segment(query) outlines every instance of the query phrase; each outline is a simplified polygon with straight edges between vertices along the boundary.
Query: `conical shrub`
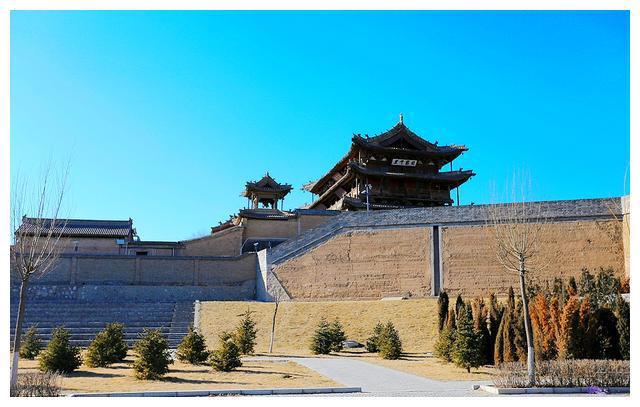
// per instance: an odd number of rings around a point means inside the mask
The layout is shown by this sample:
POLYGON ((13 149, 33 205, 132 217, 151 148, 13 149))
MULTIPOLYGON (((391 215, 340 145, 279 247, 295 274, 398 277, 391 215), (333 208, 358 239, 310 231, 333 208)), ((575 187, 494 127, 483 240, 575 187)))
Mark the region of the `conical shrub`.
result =
POLYGON ((173 363, 169 350, 168 342, 159 329, 146 329, 146 327, 139 337, 134 346, 137 357, 133 365, 135 377, 142 380, 157 380, 169 372, 169 365, 173 363))
POLYGON ((68 374, 80 367, 82 363, 82 359, 79 348, 71 345, 70 340, 70 332, 63 327, 59 327, 53 330, 51 340, 45 350, 41 353, 39 365, 41 371, 46 372, 54 372, 62 374, 68 374))
POLYGON ((42 350, 43 346, 42 341, 38 338, 37 333, 35 326, 31 326, 23 336, 19 353, 20 358, 32 360, 36 358, 42 350))
POLYGON ((390 320, 384 327, 382 333, 378 342, 379 351, 379 355, 384 359, 398 359, 402 354, 402 344, 399 335, 392 322, 390 320))
POLYGON ((191 325, 186 336, 182 340, 178 346, 176 356, 179 361, 185 362, 194 365, 198 365, 206 363, 210 354, 206 346, 206 342, 204 336, 194 330, 193 326, 191 325))
POLYGON ((219 336, 219 345, 211 354, 210 359, 211 365, 216 371, 229 372, 243 365, 240 357, 240 351, 237 345, 234 341, 231 334, 224 332, 219 336))
POLYGON ((107 325, 103 331, 99 332, 91 343, 87 350, 85 363, 90 367, 106 367, 112 364, 120 362, 126 358, 128 347, 124 339, 124 334, 123 325, 118 323, 112 323, 107 325))
POLYGON ((257 331, 255 327, 256 323, 252 318, 252 312, 248 308, 246 312, 240 315, 242 318, 234 333, 233 338, 241 354, 249 355, 254 353, 254 349, 256 342, 257 331))

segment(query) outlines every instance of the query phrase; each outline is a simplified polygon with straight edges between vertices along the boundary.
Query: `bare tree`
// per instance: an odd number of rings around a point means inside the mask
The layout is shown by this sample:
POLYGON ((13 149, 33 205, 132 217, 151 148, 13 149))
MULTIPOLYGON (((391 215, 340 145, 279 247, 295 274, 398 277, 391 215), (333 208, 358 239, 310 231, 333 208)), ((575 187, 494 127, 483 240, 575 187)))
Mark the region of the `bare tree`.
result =
POLYGON ((528 352, 527 359, 528 381, 532 387, 535 383, 535 362, 532 326, 528 306, 529 302, 526 284, 531 273, 545 268, 549 260, 541 257, 539 246, 547 223, 542 214, 542 204, 538 202, 526 202, 524 191, 519 198, 515 192, 515 181, 511 200, 507 203, 491 205, 487 206, 487 218, 493 235, 498 262, 504 267, 506 271, 518 275, 519 281, 528 352))
POLYGON ((282 297, 280 290, 276 290, 272 295, 273 300, 275 305, 272 319, 272 323, 270 339, 269 348, 269 353, 272 353, 275 336, 275 332, 276 320, 277 313, 282 297))
POLYGON ((26 306, 28 286, 31 280, 39 278, 55 267, 62 249, 61 239, 66 226, 66 219, 60 219, 60 215, 64 198, 69 169, 68 165, 60 177, 52 177, 51 170, 51 163, 44 171, 38 183, 30 184, 26 178, 22 178, 19 174, 14 178, 11 197, 11 216, 12 244, 10 248, 12 266, 10 272, 19 279, 20 287, 18 310, 13 343, 13 355, 11 369, 11 386, 15 386, 17 382, 17 377, 22 328, 26 306), (28 212, 32 217, 27 217, 28 212))

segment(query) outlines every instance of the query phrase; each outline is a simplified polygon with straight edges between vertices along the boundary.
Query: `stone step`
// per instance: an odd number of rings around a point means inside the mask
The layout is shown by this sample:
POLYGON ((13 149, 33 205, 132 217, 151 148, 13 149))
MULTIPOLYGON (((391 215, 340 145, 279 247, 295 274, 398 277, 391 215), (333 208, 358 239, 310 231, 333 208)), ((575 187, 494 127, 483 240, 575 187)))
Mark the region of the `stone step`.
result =
MULTIPOLYGON (((53 305, 54 309, 69 311, 80 310, 78 311, 95 310, 131 311, 130 306, 124 307, 113 307, 103 304, 93 304, 90 306, 78 306, 70 305, 52 304, 47 307, 38 307, 28 303, 25 308, 26 311, 34 310, 40 312, 50 310, 53 305)), ((134 305, 136 310, 145 312, 160 311, 158 312, 167 311, 173 311, 176 306, 158 307, 139 307, 134 305)), ((10 307, 10 312, 17 312, 18 308, 16 307, 10 307)))
MULTIPOLYGON (((160 318, 156 317, 144 318, 105 318, 89 316, 84 318, 67 318, 63 317, 59 318, 48 318, 44 319, 38 318, 25 318, 23 321, 23 325, 28 324, 49 324, 72 323, 81 323, 100 322, 105 324, 108 323, 120 323, 124 324, 150 321, 167 322, 171 322, 173 318, 166 317, 160 318)), ((15 323, 15 319, 10 322, 13 326, 15 323)))
MULTIPOLYGON (((122 332, 129 333, 142 332, 146 328, 155 329, 159 329, 163 332, 169 332, 170 330, 176 328, 168 324, 163 324, 159 325, 151 325, 142 327, 125 327, 122 332)), ((72 328, 67 328, 70 332, 77 333, 98 333, 103 331, 104 327, 74 327, 72 328)), ((50 335, 56 327, 48 327, 46 328, 38 328, 36 331, 36 335, 50 335)), ((187 331, 188 327, 186 327, 182 330, 187 331)))
MULTIPOLYGON (((71 332, 70 339, 80 339, 93 340, 97 333, 83 333, 71 332)), ((167 332, 163 332, 163 335, 167 338, 175 339, 178 338, 182 338, 188 331, 184 331, 182 332, 173 333, 167 332)), ((125 332, 124 336, 126 340, 127 339, 137 339, 140 333, 136 332, 130 333, 125 332)), ((37 337, 47 339, 48 339, 52 336, 48 334, 38 334, 37 337)), ((13 335, 10 335, 10 336, 13 341, 13 335)))
MULTIPOLYGON (((92 321, 27 321, 21 326, 26 330, 33 326, 37 329, 56 328, 63 325, 66 328, 82 327, 91 328, 103 328, 108 324, 112 322, 119 322, 127 328, 154 326, 171 326, 171 320, 157 320, 135 321, 128 321, 124 322, 116 321, 92 321)), ((15 329, 15 324, 10 324, 10 329, 15 329)), ((180 325, 183 326, 189 326, 188 322, 180 325)))
MULTIPOLYGON (((50 302, 35 302, 29 302, 25 313, 24 332, 32 326, 36 326, 37 336, 42 339, 45 344, 50 340, 53 329, 62 325, 70 331, 71 341, 74 345, 84 347, 88 346, 98 333, 102 331, 108 323, 116 322, 124 325, 124 334, 126 342, 131 345, 138 339, 144 328, 159 329, 172 347, 176 346, 188 332, 189 326, 193 323, 194 307, 192 302, 134 303, 94 303, 54 301, 50 302)), ((17 304, 13 303, 10 310, 10 316, 11 340, 15 329, 15 321, 17 313, 17 304)))
MULTIPOLYGON (((143 313, 131 312, 127 313, 113 312, 89 312, 67 313, 58 313, 51 311, 47 312, 39 313, 32 312, 24 314, 25 318, 50 318, 54 317, 63 318, 77 318, 89 317, 112 318, 153 318, 158 317, 162 318, 166 317, 173 318, 175 313, 171 312, 163 312, 143 313)), ((17 319, 18 315, 13 315, 13 314, 8 317, 12 319, 17 319)))
MULTIPOLYGON (((75 346, 82 348, 87 348, 91 343, 91 341, 83 340, 70 340, 70 343, 75 346)), ((179 344, 182 340, 169 340, 168 342, 169 348, 175 349, 179 344)), ((132 348, 135 343, 135 340, 128 340, 124 342, 126 342, 128 347, 132 348)), ((44 346, 46 346, 48 342, 44 341, 44 346)))

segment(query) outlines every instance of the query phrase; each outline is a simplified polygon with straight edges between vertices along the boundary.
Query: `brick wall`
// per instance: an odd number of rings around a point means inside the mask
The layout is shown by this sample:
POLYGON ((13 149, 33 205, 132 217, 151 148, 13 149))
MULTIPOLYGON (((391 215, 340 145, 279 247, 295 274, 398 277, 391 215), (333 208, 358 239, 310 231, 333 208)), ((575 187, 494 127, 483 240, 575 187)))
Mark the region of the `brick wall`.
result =
POLYGON ((298 232, 298 226, 297 219, 293 218, 288 220, 274 220, 252 219, 248 218, 243 220, 243 224, 245 228, 244 236, 244 240, 252 238, 290 238, 296 236, 298 232))
MULTIPOLYGON (((182 256, 168 257, 157 256, 153 257, 109 255, 81 255, 77 256, 63 255, 55 268, 39 279, 32 281, 31 293, 41 298, 47 295, 68 297, 73 296, 85 298, 109 298, 99 292, 117 292, 114 287, 120 287, 129 297, 152 298, 154 293, 160 293, 167 298, 181 298, 185 300, 206 299, 253 299, 255 294, 255 281, 256 259, 255 253, 232 257, 186 257, 182 256)), ((11 280, 14 286, 18 283, 13 270, 11 280)))
POLYGON ((301 233, 305 231, 318 226, 330 220, 333 217, 329 216, 299 215, 298 220, 300 224, 300 231, 301 233))
POLYGON ((404 228, 406 229, 368 231, 340 234, 302 256, 294 258, 275 267, 273 271, 291 297, 295 300, 313 299, 317 300, 340 299, 377 299, 388 296, 396 296, 408 293, 415 297, 429 296, 431 286, 431 236, 429 228, 404 228))
MULTIPOLYGON (((433 227, 425 225, 408 228, 399 226, 341 233, 299 255, 273 265, 273 271, 293 300, 370 299, 402 294, 409 291, 414 297, 431 296, 432 251, 431 232, 433 227)), ((625 250, 622 220, 585 219, 574 221, 556 221, 547 225, 541 241, 539 259, 545 259, 545 268, 535 274, 538 282, 559 277, 578 276, 583 268, 593 271, 611 268, 619 275, 625 275, 625 262, 629 262, 625 250)), ((452 294, 483 295, 493 292, 505 293, 511 285, 517 287, 517 277, 504 271, 496 258, 492 235, 485 225, 469 225, 441 226, 441 269, 443 288, 452 294)))
POLYGON ((242 244, 243 234, 244 227, 236 226, 219 232, 212 235, 183 242, 184 248, 182 253, 186 256, 237 256, 240 252, 240 248, 242 244))
MULTIPOLYGON (((622 239, 622 222, 615 220, 609 221, 580 221, 558 222, 546 226, 544 235, 541 240, 539 258, 546 262, 541 269, 532 273, 532 277, 541 281, 550 280, 555 277, 568 278, 572 276, 578 276, 583 268, 596 272, 601 268, 611 268, 619 275, 624 275, 625 261, 622 239)), ((479 295, 487 294, 491 292, 506 293, 509 286, 518 287, 517 275, 505 272, 495 257, 494 238, 488 227, 483 226, 457 227, 442 227, 442 270, 445 290, 454 294, 479 295)))

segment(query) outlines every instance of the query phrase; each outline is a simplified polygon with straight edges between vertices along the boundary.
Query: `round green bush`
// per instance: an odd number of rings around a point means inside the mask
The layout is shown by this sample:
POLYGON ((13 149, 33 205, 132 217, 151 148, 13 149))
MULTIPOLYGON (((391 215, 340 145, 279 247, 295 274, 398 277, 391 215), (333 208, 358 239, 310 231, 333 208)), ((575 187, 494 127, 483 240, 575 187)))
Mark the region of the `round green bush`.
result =
POLYGON ((121 362, 126 358, 128 347, 124 339, 123 325, 118 323, 111 323, 106 326, 104 330, 98 333, 88 348, 85 362, 88 367, 106 367, 114 363, 121 362))

